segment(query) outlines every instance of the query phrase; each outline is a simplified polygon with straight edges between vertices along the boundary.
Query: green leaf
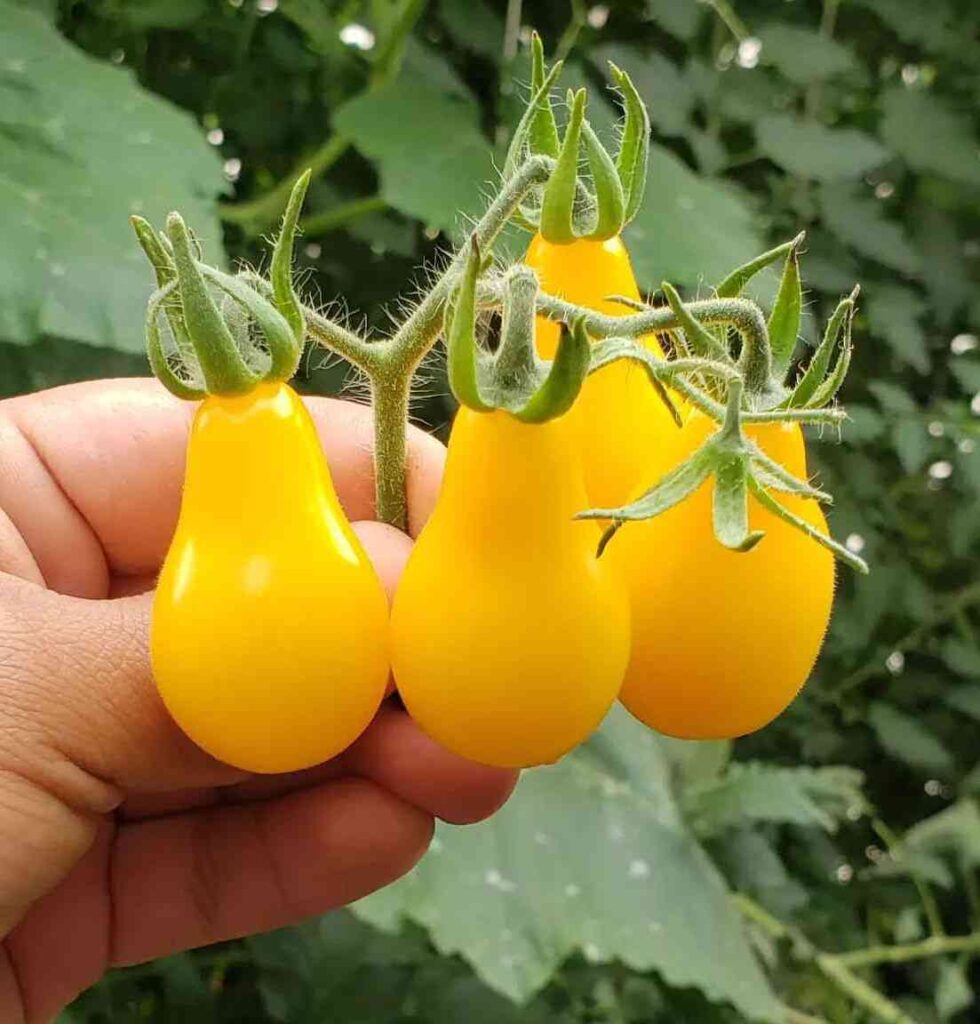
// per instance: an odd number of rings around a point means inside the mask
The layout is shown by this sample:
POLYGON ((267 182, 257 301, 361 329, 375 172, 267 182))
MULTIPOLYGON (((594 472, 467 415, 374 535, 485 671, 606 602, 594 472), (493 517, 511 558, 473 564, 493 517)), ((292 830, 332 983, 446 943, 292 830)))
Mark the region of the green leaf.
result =
POLYGON ((360 1024, 385 1024, 397 1018, 406 992, 400 966, 424 955, 424 944, 399 935, 390 935, 377 931, 343 910, 292 927, 248 938, 245 944, 260 974, 259 989, 263 1003, 273 1019, 283 1021, 356 1021, 360 1024))
POLYGON ((872 137, 852 128, 829 128, 815 122, 802 120, 787 114, 773 114, 759 119, 755 124, 757 140, 760 151, 792 174, 801 178, 826 182, 857 178, 879 166, 888 159, 889 153, 872 137))
POLYGON ((860 253, 873 259, 884 265, 907 274, 916 274, 921 269, 921 258, 899 225, 887 219, 881 201, 857 195, 847 187, 822 188, 818 198, 826 227, 836 234, 838 238, 860 253))
POLYGON ((951 775, 953 771, 953 761, 951 755, 941 743, 918 719, 898 710, 891 705, 881 701, 875 701, 870 705, 868 720, 884 750, 891 756, 915 769, 933 772, 943 775, 951 775))
POLYGON ((925 335, 919 320, 927 310, 927 304, 915 291, 897 284, 873 284, 866 289, 862 306, 872 332, 876 337, 884 341, 900 361, 911 366, 919 373, 927 373, 931 364, 925 335))
POLYGON ((941 857, 921 850, 916 850, 900 845, 892 854, 880 860, 862 873, 865 878, 904 878, 915 877, 945 889, 952 889, 955 883, 954 876, 941 857))
POLYGON ((919 419, 903 419, 894 424, 892 431, 892 439, 896 453, 904 471, 909 474, 918 473, 926 463, 930 449, 930 442, 923 422, 919 419))
POLYGON ((973 991, 962 965, 953 960, 944 960, 939 961, 939 978, 935 991, 935 1006, 942 1020, 948 1020, 965 1009, 973 1005, 973 991))
POLYGON ((786 78, 800 85, 831 78, 855 70, 858 66, 854 55, 842 44, 817 31, 777 22, 762 26, 755 34, 762 44, 760 58, 762 63, 777 67, 786 78))
POLYGON ((439 951, 463 955, 487 983, 515 999, 524 999, 545 984, 562 961, 578 950, 592 963, 619 959, 635 970, 656 970, 669 985, 696 987, 712 1000, 730 1002, 750 1020, 780 1020, 778 1005, 753 957, 722 880, 706 855, 685 829, 671 795, 668 763, 655 735, 617 708, 590 743, 553 766, 524 773, 515 797, 489 822, 466 828, 439 827, 434 847, 416 870, 405 879, 355 905, 356 914, 389 929, 404 916, 426 927, 439 951))
POLYGON ((473 101, 444 91, 418 78, 407 66, 396 80, 378 90, 356 97, 337 110, 334 120, 335 129, 348 137, 363 154, 377 161, 383 197, 392 207, 432 228, 452 232, 466 229, 461 214, 473 214, 482 207, 482 195, 488 182, 495 178, 489 144, 478 128, 478 111, 473 101))
POLYGON ((929 295, 931 311, 943 327, 948 328, 957 320, 959 311, 967 304, 974 293, 974 287, 968 271, 968 262, 964 257, 964 245, 960 233, 960 226, 956 218, 931 204, 924 202, 917 205, 910 215, 916 248, 921 256, 921 275, 929 295))
POLYGON ((912 89, 898 86, 887 91, 881 99, 882 110, 881 137, 888 147, 903 158, 913 170, 935 174, 976 187, 980 185, 980 150, 973 125, 967 117, 958 115, 944 106, 942 101, 933 94, 922 89, 912 89))
POLYGON ((752 822, 765 822, 819 827, 832 832, 853 813, 865 811, 865 800, 861 790, 863 779, 861 772, 845 767, 785 768, 763 763, 735 763, 731 764, 723 776, 716 781, 692 789, 685 794, 684 807, 686 815, 698 835, 715 835, 727 829, 752 822))
POLYGON ((762 830, 748 826, 731 828, 720 835, 712 842, 713 855, 734 888, 757 900, 772 913, 781 918, 793 916, 805 906, 810 898, 806 888, 791 877, 775 847, 762 830))
POLYGON ((703 281, 720 280, 735 266, 743 264, 765 248, 754 213, 737 195, 709 179, 700 178, 668 150, 654 144, 651 148, 645 201, 625 233, 641 286, 648 287, 665 279, 681 285, 696 285, 703 281))
POLYGON ((128 217, 136 212, 159 224, 171 208, 179 207, 202 236, 210 240, 209 259, 221 260, 214 199, 225 187, 218 159, 191 118, 141 89, 128 71, 94 60, 66 42, 42 16, 0 0, 0 222, 5 226, 0 256, 0 339, 27 344, 46 334, 139 353, 144 348, 143 318, 153 279, 133 238, 128 217))
POLYGON ((767 324, 772 352, 774 377, 780 382, 786 374, 799 336, 803 301, 802 286, 797 251, 795 246, 786 257, 775 302, 772 308, 767 324))
POLYGON ((895 416, 916 416, 920 414, 919 408, 915 401, 908 391, 892 381, 883 379, 871 381, 868 385, 868 389, 876 398, 883 410, 895 416))
POLYGON ((921 908, 916 906, 905 906, 899 912, 896 918, 893 934, 894 942, 899 943, 907 943, 915 941, 922 937, 924 933, 921 908))

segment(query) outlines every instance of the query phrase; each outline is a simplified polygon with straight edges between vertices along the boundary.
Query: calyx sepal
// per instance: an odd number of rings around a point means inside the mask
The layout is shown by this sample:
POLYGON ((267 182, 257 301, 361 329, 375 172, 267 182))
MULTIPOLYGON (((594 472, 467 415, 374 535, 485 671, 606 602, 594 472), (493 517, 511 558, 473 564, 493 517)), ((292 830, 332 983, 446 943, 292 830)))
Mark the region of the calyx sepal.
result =
POLYGON ((602 143, 585 117, 586 95, 584 88, 568 95, 569 118, 562 136, 559 132, 549 93, 561 69, 560 61, 547 70, 540 38, 535 32, 531 40, 532 62, 531 98, 513 136, 504 164, 505 181, 528 156, 541 155, 555 160, 555 168, 536 205, 525 204, 514 218, 529 230, 538 230, 547 241, 566 245, 580 238, 604 240, 619 234, 640 208, 646 183, 650 130, 648 112, 628 74, 610 62, 610 72, 623 101, 624 121, 618 151, 614 157, 602 143), (587 179, 579 175, 583 154, 589 170, 587 179))
POLYGON ((776 491, 828 503, 832 501, 830 495, 792 474, 765 453, 742 429, 742 388, 740 380, 732 380, 729 385, 724 419, 716 432, 686 459, 635 500, 621 507, 583 510, 576 518, 605 520, 608 524, 599 542, 598 551, 600 555, 619 530, 629 522, 650 519, 667 511, 682 502, 709 479, 713 480, 713 531, 718 542, 733 551, 748 552, 764 539, 764 532, 750 530, 748 518, 748 497, 751 493, 764 507, 826 547, 840 559, 859 572, 866 573, 869 569, 863 560, 783 506, 771 492, 776 491))
POLYGON ((542 360, 535 349, 535 324, 538 281, 533 269, 518 263, 504 274, 500 344, 493 354, 480 344, 477 337, 477 287, 483 262, 476 236, 470 238, 465 266, 446 312, 445 333, 448 351, 447 365, 450 388, 461 403, 480 413, 501 408, 525 423, 540 423, 558 417, 571 409, 590 368, 591 346, 582 317, 562 331, 554 360, 542 360))
POLYGON ((291 255, 299 213, 309 179, 308 173, 300 178, 293 190, 273 254, 270 287, 257 290, 251 274, 232 275, 203 263, 199 243, 178 213, 168 215, 165 233, 157 233, 147 221, 136 216, 131 219, 137 238, 154 271, 159 286, 148 302, 146 325, 147 352, 152 371, 173 394, 192 401, 210 394, 231 396, 248 393, 263 381, 288 380, 295 372, 303 349, 304 327, 303 309, 292 285, 291 255), (161 314, 170 330, 166 340, 161 330, 161 314))

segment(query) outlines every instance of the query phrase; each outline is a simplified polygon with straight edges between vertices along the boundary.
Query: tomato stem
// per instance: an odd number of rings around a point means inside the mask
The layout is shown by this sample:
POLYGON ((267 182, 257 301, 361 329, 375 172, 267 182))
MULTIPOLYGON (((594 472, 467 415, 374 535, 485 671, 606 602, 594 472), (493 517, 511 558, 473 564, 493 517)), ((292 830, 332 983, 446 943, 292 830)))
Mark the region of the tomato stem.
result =
POLYGON ((408 530, 408 515, 405 482, 407 452, 406 431, 409 415, 410 379, 389 376, 387 380, 373 379, 371 387, 374 418, 374 448, 376 504, 376 515, 379 520, 404 531, 408 530))

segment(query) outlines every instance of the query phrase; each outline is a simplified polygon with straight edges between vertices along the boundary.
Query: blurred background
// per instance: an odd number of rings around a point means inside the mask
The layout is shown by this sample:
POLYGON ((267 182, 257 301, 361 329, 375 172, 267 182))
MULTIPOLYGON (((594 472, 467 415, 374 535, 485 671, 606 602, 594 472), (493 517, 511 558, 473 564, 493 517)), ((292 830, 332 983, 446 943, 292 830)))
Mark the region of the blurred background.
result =
MULTIPOLYGON (((669 278, 694 297, 746 258, 806 228, 807 341, 857 280, 863 284, 843 436, 811 437, 812 460, 837 500, 832 529, 874 566, 869 578, 842 571, 833 628, 814 678, 790 711, 761 733, 733 744, 667 742, 615 713, 595 740, 556 767, 526 773, 513 802, 491 823, 443 830, 413 876, 356 906, 297 928, 114 973, 66 1012, 61 1024, 141 1021, 384 1024, 695 1024, 977 1021, 980 939, 980 344, 980 145, 980 7, 972 0, 619 0, 28 0, 0 0, 0 390, 9 395, 83 378, 144 372, 142 321, 150 277, 126 224, 133 210, 159 223, 169 208, 182 209, 214 261, 260 263, 295 169, 316 168, 298 261, 308 295, 385 329, 386 309, 461 232, 487 196, 527 89, 529 26, 541 31, 549 54, 567 57, 564 85, 591 84, 590 116, 601 133, 614 131, 617 113, 603 82, 609 58, 630 72, 650 107, 655 137, 645 206, 626 234, 643 288, 669 278), (822 955, 900 944, 895 962, 871 964, 822 955)), ((438 363, 433 363, 415 414, 428 427, 442 431, 453 413, 438 363)), ((300 374, 305 391, 343 390, 345 366, 313 352, 300 374)), ((505 242, 517 254, 527 239, 515 231, 505 242)))

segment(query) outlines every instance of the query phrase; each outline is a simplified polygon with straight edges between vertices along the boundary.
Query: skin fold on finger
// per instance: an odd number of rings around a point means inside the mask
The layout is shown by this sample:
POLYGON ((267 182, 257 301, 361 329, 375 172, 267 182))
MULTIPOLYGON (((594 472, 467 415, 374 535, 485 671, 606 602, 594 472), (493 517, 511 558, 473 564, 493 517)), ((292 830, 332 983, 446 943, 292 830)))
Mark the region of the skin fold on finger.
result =
POLYGON ((227 787, 211 787, 160 794, 139 794, 127 800, 118 813, 125 820, 139 820, 213 805, 253 802, 316 786, 330 780, 354 776, 369 779, 425 812, 453 824, 473 823, 491 815, 506 801, 516 783, 518 772, 471 763, 449 752, 424 735, 403 709, 387 701, 367 731, 349 750, 331 762, 304 771, 275 776, 257 776, 227 787))
POLYGON ((518 772, 476 764, 446 750, 422 732, 406 712, 389 704, 379 714, 372 727, 342 757, 346 768, 371 779, 402 798, 451 823, 464 824, 482 820, 495 812, 509 797, 518 779, 518 772))
POLYGON ((341 779, 256 804, 213 807, 157 819, 118 825, 112 843, 109 826, 65 882, 40 902, 4 942, 29 1024, 46 1020, 109 967, 137 963, 177 951, 287 925, 353 901, 397 879, 412 867, 429 847, 433 818, 364 779, 341 779))
POLYGON ((281 926, 353 901, 401 876, 415 864, 429 845, 434 819, 368 780, 347 778, 254 804, 216 807, 162 819, 123 825, 118 832, 111 873, 114 916, 113 963, 122 964, 138 962, 177 950, 281 926))

